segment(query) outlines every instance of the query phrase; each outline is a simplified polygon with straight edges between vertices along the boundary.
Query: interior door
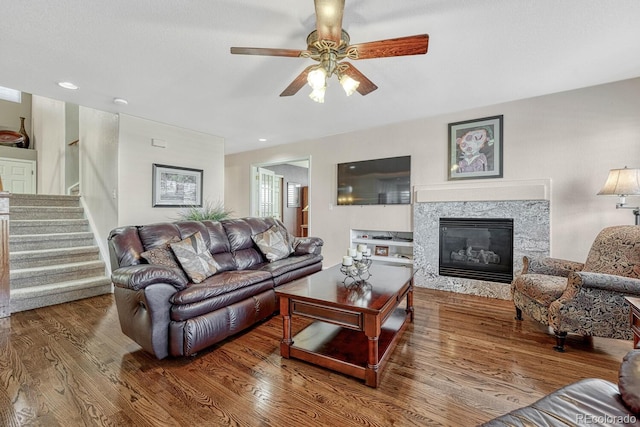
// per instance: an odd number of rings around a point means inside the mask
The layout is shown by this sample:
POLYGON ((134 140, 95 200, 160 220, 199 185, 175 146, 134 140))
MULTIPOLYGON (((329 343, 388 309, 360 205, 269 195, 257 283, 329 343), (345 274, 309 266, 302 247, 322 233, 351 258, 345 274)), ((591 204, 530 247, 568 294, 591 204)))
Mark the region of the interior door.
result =
POLYGON ((13 193, 28 194, 36 194, 36 177, 35 173, 36 167, 36 162, 32 160, 27 160, 0 158, 0 176, 2 180, 3 190, 13 193))
POLYGON ((261 217, 273 217, 282 220, 282 214, 281 210, 282 202, 282 176, 276 175, 277 174, 269 169, 258 167, 256 179, 257 181, 256 192, 256 208, 255 215, 261 217))

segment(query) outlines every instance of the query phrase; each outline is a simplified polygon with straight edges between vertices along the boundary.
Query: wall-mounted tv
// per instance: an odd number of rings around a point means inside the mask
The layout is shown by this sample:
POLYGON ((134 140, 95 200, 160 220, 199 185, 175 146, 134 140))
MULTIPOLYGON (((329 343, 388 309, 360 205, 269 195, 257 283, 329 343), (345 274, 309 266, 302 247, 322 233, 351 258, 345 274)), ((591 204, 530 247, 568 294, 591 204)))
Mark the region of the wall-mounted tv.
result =
POLYGON ((337 205, 378 205, 411 204, 411 189, 410 182, 411 156, 396 157, 337 164, 337 205))

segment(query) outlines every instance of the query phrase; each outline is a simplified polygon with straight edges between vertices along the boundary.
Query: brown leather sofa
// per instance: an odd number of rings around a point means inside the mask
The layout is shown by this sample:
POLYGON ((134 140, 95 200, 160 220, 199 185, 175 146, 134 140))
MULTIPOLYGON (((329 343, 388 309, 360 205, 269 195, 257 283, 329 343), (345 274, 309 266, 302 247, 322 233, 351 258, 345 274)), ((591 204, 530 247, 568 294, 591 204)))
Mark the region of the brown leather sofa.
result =
POLYGON ((189 221, 120 227, 112 230, 108 238, 110 251, 115 300, 122 332, 160 360, 168 356, 188 356, 223 340, 272 315, 278 309, 275 287, 318 271, 322 269, 322 238, 293 238, 279 221, 272 218, 245 218, 219 221, 189 221), (148 263, 147 255, 152 249, 168 248, 171 243, 194 236, 199 232, 216 266, 217 272, 198 283, 194 282, 179 264, 175 267, 148 263), (254 240, 257 235, 275 227, 288 234, 293 252, 284 258, 269 262, 254 240))
POLYGON ((578 425, 621 426, 640 426, 640 350, 632 350, 624 358, 620 367, 618 385, 602 379, 585 379, 568 385, 544 397, 531 405, 516 410, 481 425, 489 427, 508 426, 512 427, 523 426, 574 426, 578 425))

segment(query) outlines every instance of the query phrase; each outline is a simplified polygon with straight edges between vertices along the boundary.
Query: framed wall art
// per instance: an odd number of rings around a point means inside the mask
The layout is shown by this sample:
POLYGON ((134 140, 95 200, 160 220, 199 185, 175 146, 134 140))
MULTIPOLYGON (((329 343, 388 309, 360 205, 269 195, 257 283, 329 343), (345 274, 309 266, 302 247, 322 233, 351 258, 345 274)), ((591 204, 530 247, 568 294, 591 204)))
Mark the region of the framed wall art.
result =
POLYGON ((157 164, 153 164, 152 187, 152 207, 202 207, 203 181, 203 170, 157 164))
POLYGON ((495 116, 453 123, 448 124, 448 180, 492 178, 503 178, 503 115, 495 116))

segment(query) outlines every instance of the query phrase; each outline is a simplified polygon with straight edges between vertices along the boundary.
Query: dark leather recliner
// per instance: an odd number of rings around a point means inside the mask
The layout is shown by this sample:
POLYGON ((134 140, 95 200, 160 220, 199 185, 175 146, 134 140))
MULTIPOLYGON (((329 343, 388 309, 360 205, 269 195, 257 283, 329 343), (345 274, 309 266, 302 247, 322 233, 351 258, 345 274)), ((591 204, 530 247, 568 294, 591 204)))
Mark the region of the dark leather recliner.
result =
POLYGON ((214 344, 272 315, 278 308, 274 287, 322 270, 322 239, 313 237, 295 239, 295 252, 286 258, 269 263, 251 237, 270 229, 274 225, 284 228, 281 222, 272 218, 245 218, 220 221, 189 221, 120 227, 112 230, 108 238, 110 250, 114 293, 122 332, 160 360, 168 356, 188 356, 214 344), (216 274, 199 283, 192 283, 182 269, 147 263, 140 255, 144 252, 193 235, 199 231, 219 268, 216 274))
POLYGON ((560 426, 593 425, 609 425, 640 426, 640 350, 631 350, 624 358, 620 367, 618 385, 603 379, 588 378, 568 385, 546 396, 534 403, 484 423, 479 427, 560 426))

